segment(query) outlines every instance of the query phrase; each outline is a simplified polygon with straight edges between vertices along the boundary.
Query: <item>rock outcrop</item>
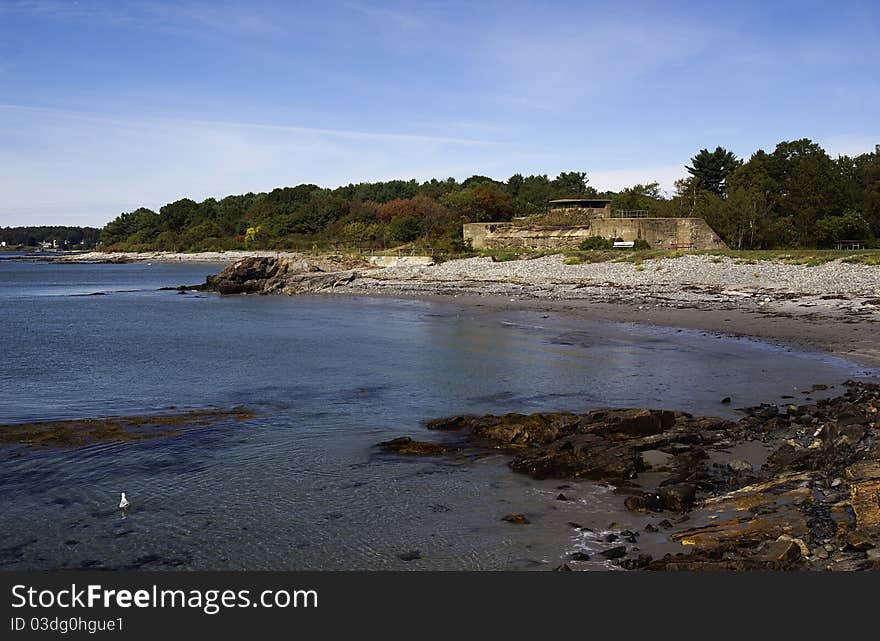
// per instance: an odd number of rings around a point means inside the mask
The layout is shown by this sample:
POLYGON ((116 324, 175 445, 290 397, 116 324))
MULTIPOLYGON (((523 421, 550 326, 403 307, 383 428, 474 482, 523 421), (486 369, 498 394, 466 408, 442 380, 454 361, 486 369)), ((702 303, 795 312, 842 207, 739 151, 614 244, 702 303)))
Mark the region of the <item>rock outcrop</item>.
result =
POLYGON ((252 257, 243 259, 229 266, 218 274, 207 277, 206 282, 197 289, 217 292, 224 295, 245 294, 283 294, 288 295, 314 293, 349 283, 359 276, 359 272, 354 268, 366 268, 365 264, 341 257, 301 258, 285 258, 252 257))
MULTIPOLYGON (((510 468, 536 478, 595 479, 627 487, 637 486, 639 474, 648 469, 666 475, 652 491, 630 490, 624 506, 631 511, 645 513, 671 512, 688 514, 645 526, 645 533, 668 529, 670 539, 683 545, 683 552, 658 559, 615 547, 605 556, 626 569, 673 570, 839 570, 880 569, 880 384, 850 381, 843 395, 806 405, 765 405, 744 409, 746 416, 737 422, 664 410, 630 409, 599 410, 584 414, 554 413, 457 416, 427 422, 428 429, 446 434, 443 450, 462 452, 464 447, 501 449, 511 455, 510 468), (725 449, 744 441, 761 441, 773 450, 765 463, 723 458, 725 449)), ((441 451, 421 443, 397 441, 407 453, 436 455, 441 451)), ((633 542, 639 534, 625 531, 619 535, 633 542)))

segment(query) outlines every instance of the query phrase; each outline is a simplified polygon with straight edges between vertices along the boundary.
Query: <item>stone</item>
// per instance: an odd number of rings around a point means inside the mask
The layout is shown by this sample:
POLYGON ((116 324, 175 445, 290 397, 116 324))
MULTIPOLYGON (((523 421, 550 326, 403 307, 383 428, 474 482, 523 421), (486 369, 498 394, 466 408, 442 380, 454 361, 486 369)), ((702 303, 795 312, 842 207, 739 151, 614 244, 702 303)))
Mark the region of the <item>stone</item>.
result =
POLYGON ((644 528, 646 532, 655 533, 659 531, 659 529, 655 526, 649 523, 644 528))
POLYGON ((627 551, 627 546, 616 546, 603 551, 599 552, 600 555, 608 559, 614 559, 621 558, 625 556, 627 551))
POLYGON ((760 556, 762 560, 773 562, 792 563, 801 559, 801 549, 792 537, 780 536, 777 540, 770 544, 760 556))
POLYGON ((510 523, 517 524, 528 524, 531 522, 522 514, 509 514, 502 517, 502 520, 510 523))
POLYGON ((724 397, 721 401, 722 404, 730 404, 732 401, 731 397, 727 396, 729 397, 724 397))
POLYGON ((661 486, 659 490, 659 494, 663 508, 673 511, 682 512, 690 510, 694 503, 696 492, 696 486, 686 483, 680 483, 661 486))
POLYGON ((575 552, 570 555, 569 558, 572 561, 576 561, 583 562, 590 561, 590 555, 584 552, 575 552))
POLYGON ((398 558, 402 560, 407 562, 417 560, 421 558, 421 553, 417 550, 413 550, 404 553, 398 554, 398 558))
POLYGON ((556 500, 561 501, 567 501, 569 500, 564 494, 560 493, 561 494, 557 495, 556 500))
POLYGON ((823 546, 819 546, 813 550, 813 555, 820 559, 824 560, 829 558, 829 553, 823 546))
POLYGON ((648 512, 647 502, 644 496, 640 495, 633 495, 626 498, 624 502, 624 505, 627 510, 634 512, 648 512))
POLYGON ((865 551, 870 549, 876 547, 876 542, 861 529, 846 533, 845 540, 848 546, 859 551, 865 551))
POLYGON ((662 511, 663 507, 659 495, 652 493, 644 493, 646 494, 628 496, 623 505, 630 511, 643 513, 650 512, 657 512, 662 511))
POLYGON ((727 465, 730 470, 731 471, 737 474, 753 473, 753 468, 752 464, 747 461, 740 459, 735 459, 730 461, 727 465))

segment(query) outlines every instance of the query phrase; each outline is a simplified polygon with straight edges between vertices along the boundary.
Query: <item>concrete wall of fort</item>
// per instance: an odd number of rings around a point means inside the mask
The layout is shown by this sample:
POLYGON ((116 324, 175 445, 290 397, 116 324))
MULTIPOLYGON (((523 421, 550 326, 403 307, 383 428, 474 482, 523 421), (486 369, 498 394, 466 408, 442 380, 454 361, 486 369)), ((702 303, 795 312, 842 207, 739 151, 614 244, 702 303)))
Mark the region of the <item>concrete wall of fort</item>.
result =
POLYGON ((723 249, 727 247, 722 240, 702 218, 596 218, 586 225, 572 227, 520 226, 509 223, 470 223, 463 226, 464 239, 470 240, 474 249, 574 249, 587 237, 621 238, 625 241, 645 240, 654 249, 723 249))

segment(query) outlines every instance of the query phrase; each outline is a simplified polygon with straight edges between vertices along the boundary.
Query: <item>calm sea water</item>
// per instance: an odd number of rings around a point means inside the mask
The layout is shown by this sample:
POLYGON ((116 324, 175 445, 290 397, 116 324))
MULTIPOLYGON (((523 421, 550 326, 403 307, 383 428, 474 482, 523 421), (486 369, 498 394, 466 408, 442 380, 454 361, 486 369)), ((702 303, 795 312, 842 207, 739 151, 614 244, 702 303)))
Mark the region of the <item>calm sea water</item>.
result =
POLYGON ((401 435, 422 436, 424 420, 449 414, 552 410, 584 411, 601 406, 649 406, 734 417, 733 407, 774 400, 815 383, 837 384, 864 371, 843 360, 696 332, 582 321, 568 316, 465 308, 451 304, 350 297, 231 297, 158 291, 158 287, 200 282, 216 265, 64 265, 0 259, 0 423, 160 411, 164 409, 249 406, 258 418, 141 443, 101 444, 68 451, 0 446, 0 569, 105 568, 183 569, 467 569, 550 568, 575 547, 603 547, 575 534, 566 522, 575 521, 602 530, 613 520, 625 525, 637 517, 620 512, 621 497, 608 487, 582 481, 566 492, 574 501, 554 501, 558 482, 537 482, 509 472, 503 455, 468 461, 399 458, 377 452, 374 443, 401 435), (499 520, 510 511, 528 513, 533 525, 516 527, 499 520), (133 503, 126 519, 115 508, 122 490, 133 503), (417 549, 421 558, 405 562, 397 556, 417 549), (731 408, 718 402, 723 395, 735 398, 731 408))

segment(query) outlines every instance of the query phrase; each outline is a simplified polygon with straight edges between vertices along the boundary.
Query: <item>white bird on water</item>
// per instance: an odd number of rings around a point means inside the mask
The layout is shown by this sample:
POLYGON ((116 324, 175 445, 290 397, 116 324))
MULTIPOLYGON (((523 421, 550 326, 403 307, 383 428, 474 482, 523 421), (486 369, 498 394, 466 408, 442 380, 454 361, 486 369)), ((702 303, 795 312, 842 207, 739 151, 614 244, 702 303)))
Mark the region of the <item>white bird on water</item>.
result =
POLYGON ((128 508, 130 504, 126 497, 125 493, 123 492, 122 491, 119 506, 120 509, 124 510, 128 508))

